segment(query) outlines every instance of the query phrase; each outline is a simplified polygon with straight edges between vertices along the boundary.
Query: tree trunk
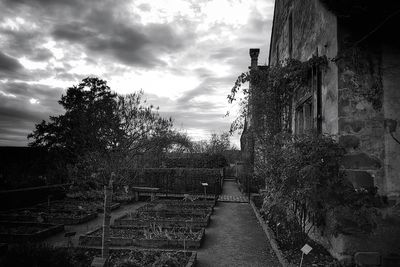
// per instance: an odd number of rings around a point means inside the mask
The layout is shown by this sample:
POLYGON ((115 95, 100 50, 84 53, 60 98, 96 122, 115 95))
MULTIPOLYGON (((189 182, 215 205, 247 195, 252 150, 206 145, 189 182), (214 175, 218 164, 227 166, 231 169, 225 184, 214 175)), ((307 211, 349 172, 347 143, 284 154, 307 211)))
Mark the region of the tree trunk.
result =
POLYGON ((110 210, 110 203, 112 196, 112 186, 111 184, 107 186, 104 186, 104 191, 105 195, 104 200, 104 214, 103 225, 102 246, 102 258, 106 260, 109 256, 110 237, 109 239, 110 231, 110 221, 111 217, 110 210))

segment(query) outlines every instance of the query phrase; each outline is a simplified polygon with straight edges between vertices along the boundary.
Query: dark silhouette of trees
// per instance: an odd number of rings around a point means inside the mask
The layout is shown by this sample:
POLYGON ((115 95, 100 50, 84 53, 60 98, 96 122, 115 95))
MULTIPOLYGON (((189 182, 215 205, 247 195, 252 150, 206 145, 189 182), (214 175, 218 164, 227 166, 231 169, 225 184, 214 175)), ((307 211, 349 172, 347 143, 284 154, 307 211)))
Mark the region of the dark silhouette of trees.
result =
POLYGON ((90 181, 102 184, 108 184, 112 172, 120 184, 126 178, 123 174, 126 169, 135 168, 135 157, 150 151, 162 151, 172 147, 176 143, 184 145, 189 144, 188 139, 185 135, 178 133, 172 129, 173 123, 171 118, 164 118, 159 115, 158 108, 147 104, 142 91, 122 96, 112 92, 106 81, 97 78, 89 77, 84 79, 79 85, 68 88, 66 94, 62 96, 59 102, 65 109, 65 114, 57 116, 51 116, 49 121, 42 121, 28 137, 32 140, 29 146, 43 147, 50 151, 56 151, 64 156, 65 161, 69 168, 69 176, 79 182, 90 181))

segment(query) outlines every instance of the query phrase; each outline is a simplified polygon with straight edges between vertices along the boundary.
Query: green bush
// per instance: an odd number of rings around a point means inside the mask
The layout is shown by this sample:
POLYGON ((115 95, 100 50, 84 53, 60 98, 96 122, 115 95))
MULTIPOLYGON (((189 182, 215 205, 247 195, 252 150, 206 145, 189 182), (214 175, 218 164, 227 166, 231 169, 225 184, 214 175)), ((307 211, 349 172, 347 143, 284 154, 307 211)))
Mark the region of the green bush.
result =
POLYGON ((262 156, 260 161, 255 164, 257 176, 265 178, 267 193, 265 197, 263 208, 268 216, 275 216, 289 223, 297 222, 304 233, 308 233, 314 226, 325 228, 328 214, 334 218, 328 230, 335 234, 342 233, 370 232, 375 226, 374 220, 377 213, 376 207, 379 203, 379 199, 376 195, 376 189, 370 188, 361 191, 354 189, 340 169, 340 162, 345 152, 332 137, 317 135, 285 136, 279 135, 273 141, 264 145, 258 153, 262 156))
POLYGON ((249 191, 252 193, 257 193, 259 192, 259 188, 260 189, 266 188, 265 187, 264 179, 263 179, 259 176, 246 173, 245 175, 244 173, 240 175, 239 174, 238 179, 240 183, 240 188, 243 192, 248 193, 249 191))
POLYGON ((224 167, 228 165, 227 161, 224 155, 220 154, 199 153, 201 154, 190 154, 186 157, 168 158, 165 159, 165 164, 167 168, 220 168, 224 167))

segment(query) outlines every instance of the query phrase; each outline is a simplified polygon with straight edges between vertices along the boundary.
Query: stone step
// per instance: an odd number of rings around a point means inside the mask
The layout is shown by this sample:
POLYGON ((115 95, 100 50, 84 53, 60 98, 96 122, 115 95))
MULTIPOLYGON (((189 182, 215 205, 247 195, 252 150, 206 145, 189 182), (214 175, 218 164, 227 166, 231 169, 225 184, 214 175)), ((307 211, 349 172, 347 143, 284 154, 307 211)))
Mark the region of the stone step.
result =
POLYGON ((218 202, 224 202, 241 203, 248 203, 248 198, 243 196, 235 195, 220 195, 218 198, 218 202))

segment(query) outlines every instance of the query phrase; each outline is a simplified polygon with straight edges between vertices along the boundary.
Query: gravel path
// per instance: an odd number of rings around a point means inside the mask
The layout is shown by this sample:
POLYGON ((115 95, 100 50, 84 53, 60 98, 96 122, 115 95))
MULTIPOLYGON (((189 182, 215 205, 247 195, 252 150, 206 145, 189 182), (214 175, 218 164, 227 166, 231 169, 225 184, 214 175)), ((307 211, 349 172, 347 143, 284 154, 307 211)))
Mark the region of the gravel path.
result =
MULTIPOLYGON (((44 240, 43 242, 56 246, 68 246, 68 238, 64 237, 66 232, 76 232, 75 236, 71 238, 71 241, 74 246, 78 246, 78 240, 79 236, 84 234, 90 231, 102 226, 103 220, 103 214, 99 213, 97 218, 88 222, 76 225, 65 225, 65 231, 56 235, 54 235, 44 240)), ((123 205, 119 208, 111 212, 111 224, 113 223, 114 219, 128 212, 128 211, 132 211, 146 204, 145 202, 138 202, 126 205, 123 205)))
MULTIPOLYGON (((254 267, 261 266, 280 266, 279 262, 270 246, 268 241, 252 210, 251 206, 247 203, 224 203, 220 202, 215 208, 210 225, 206 230, 206 236, 201 249, 198 250, 198 267, 213 266, 250 266, 254 267)), ((241 195, 234 181, 227 181, 224 183, 223 194, 236 196, 241 195)))

